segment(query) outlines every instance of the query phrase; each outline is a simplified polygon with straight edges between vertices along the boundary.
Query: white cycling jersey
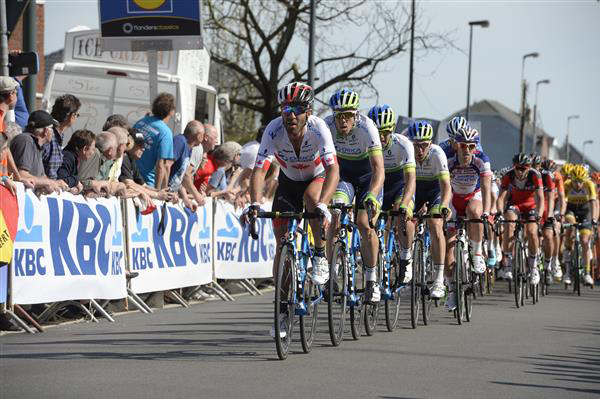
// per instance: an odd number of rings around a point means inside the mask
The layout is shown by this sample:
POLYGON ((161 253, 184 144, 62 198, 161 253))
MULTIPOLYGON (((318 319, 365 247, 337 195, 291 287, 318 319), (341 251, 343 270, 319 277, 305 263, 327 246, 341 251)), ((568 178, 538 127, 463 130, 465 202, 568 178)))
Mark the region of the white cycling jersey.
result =
POLYGON ((321 118, 311 115, 307 121, 306 128, 299 154, 296 153, 286 131, 282 117, 276 118, 267 125, 263 135, 256 159, 255 168, 268 168, 273 159, 277 159, 283 173, 290 179, 296 181, 308 181, 324 172, 324 165, 329 166, 337 162, 335 149, 329 128, 321 118))
POLYGON ((391 187, 398 182, 404 182, 404 170, 415 170, 415 165, 414 148, 411 141, 406 137, 399 134, 393 133, 390 138, 388 145, 383 148, 383 153, 385 172, 385 188, 391 187))
POLYGON ((472 156, 471 162, 467 165, 461 166, 457 155, 455 155, 448 160, 448 166, 451 178, 450 179, 453 193, 462 195, 469 194, 480 189, 480 185, 481 177, 491 176, 490 162, 488 156, 482 152, 478 152, 472 156))
POLYGON ((448 164, 446 156, 443 150, 437 144, 431 144, 429 153, 422 163, 416 162, 416 171, 417 189, 418 191, 422 190, 439 189, 439 179, 449 175, 448 164))
POLYGON ((332 133, 336 151, 340 164, 340 176, 341 180, 350 179, 372 173, 369 157, 374 155, 378 155, 382 153, 382 148, 377 127, 371 119, 361 114, 357 114, 355 126, 347 135, 338 134, 335 122, 335 117, 330 115, 325 118, 325 122, 332 133))

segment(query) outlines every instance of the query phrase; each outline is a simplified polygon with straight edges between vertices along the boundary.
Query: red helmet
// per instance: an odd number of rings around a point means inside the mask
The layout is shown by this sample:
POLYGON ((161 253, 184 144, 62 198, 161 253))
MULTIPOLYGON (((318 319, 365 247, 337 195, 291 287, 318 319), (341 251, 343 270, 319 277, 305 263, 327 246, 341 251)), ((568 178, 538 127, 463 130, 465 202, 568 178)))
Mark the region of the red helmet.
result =
POLYGON ((312 87, 306 84, 299 82, 292 82, 280 89, 278 93, 278 101, 280 105, 287 104, 296 104, 311 105, 313 101, 314 97, 314 92, 312 87))
POLYGON ((591 175, 591 177, 592 181, 596 184, 600 184, 600 172, 593 172, 591 175))

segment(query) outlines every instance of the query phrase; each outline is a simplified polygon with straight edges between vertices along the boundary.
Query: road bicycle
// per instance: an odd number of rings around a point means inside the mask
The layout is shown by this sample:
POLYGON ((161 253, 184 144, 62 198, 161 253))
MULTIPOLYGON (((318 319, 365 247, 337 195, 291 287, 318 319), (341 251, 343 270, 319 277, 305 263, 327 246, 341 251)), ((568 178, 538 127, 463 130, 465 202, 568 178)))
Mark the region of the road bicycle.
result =
MULTIPOLYGON (((570 228, 574 228, 575 232, 575 236, 573 241, 571 253, 571 265, 566 267, 571 274, 573 286, 573 290, 579 297, 581 294, 582 279, 585 272, 585 259, 583 259, 583 249, 580 236, 580 228, 585 225, 581 223, 563 223, 562 227, 564 231, 570 228)), ((565 290, 569 285, 565 283, 565 290)), ((593 290, 593 285, 591 287, 593 290)))
POLYGON ((283 360, 287 358, 292 340, 295 315, 299 318, 300 339, 304 353, 310 352, 316 333, 318 306, 324 299, 322 287, 314 283, 309 276, 309 261, 313 258, 314 252, 310 244, 308 232, 308 219, 323 217, 317 213, 299 212, 257 212, 256 217, 250 216, 250 234, 254 240, 258 238, 256 218, 283 219, 288 219, 287 232, 280 244, 280 254, 277 272, 275 279, 274 312, 274 323, 276 348, 279 359, 283 360), (304 222, 303 227, 298 226, 302 218, 304 222))
POLYGON ((351 334, 354 340, 358 340, 361 334, 363 321, 363 299, 365 288, 364 270, 361 252, 361 240, 358 227, 351 219, 350 211, 354 209, 353 205, 335 204, 329 207, 334 212, 339 212, 339 225, 333 249, 330 267, 330 277, 327 289, 328 319, 330 338, 333 345, 338 346, 342 341, 347 314, 349 313, 351 334))

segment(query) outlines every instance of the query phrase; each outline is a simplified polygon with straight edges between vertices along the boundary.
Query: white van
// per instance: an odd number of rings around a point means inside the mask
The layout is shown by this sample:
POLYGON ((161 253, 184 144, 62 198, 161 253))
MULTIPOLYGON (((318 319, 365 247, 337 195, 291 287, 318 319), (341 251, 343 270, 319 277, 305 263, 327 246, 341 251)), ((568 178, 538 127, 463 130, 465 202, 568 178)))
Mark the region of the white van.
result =
MULTIPOLYGON (((42 101, 42 107, 50 112, 54 99, 64 94, 72 94, 79 98, 82 104, 76 124, 65 135, 63 144, 67 143, 73 131, 83 128, 99 133, 107 117, 112 114, 123 114, 132 125, 150 111, 148 72, 146 52, 115 51, 101 51, 100 30, 76 28, 66 33, 65 47, 63 62, 55 64, 49 76, 42 101)), ((184 127, 189 121, 194 119, 215 125, 218 132, 222 132, 220 113, 218 107, 216 90, 208 84, 210 57, 206 49, 158 52, 158 92, 168 92, 176 97, 176 115, 169 123, 174 134, 182 133, 184 127)))

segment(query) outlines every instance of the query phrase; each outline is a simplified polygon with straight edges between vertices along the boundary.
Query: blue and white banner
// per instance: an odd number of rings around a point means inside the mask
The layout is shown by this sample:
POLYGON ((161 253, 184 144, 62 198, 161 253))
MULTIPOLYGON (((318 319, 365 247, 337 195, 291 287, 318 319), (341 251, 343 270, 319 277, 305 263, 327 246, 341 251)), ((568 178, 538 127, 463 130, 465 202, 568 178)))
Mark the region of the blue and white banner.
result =
POLYGON ((123 258, 124 251, 123 238, 123 223, 120 200, 115 198, 91 200, 65 193, 39 197, 29 190, 25 191, 20 184, 18 190, 19 212, 18 231, 14 243, 12 296, 14 303, 23 304, 44 303, 65 300, 90 299, 118 299, 126 297, 126 285, 123 258))
POLYGON ((139 276, 131 279, 131 289, 137 293, 152 292, 205 284, 212 281, 212 203, 209 199, 206 205, 200 208, 194 213, 180 205, 167 204, 164 208, 162 203, 156 202, 157 208, 152 214, 142 215, 137 212, 131 200, 127 200, 127 215, 129 247, 129 264, 131 272, 138 272, 139 276))
MULTIPOLYGON (((262 278, 272 277, 272 268, 276 245, 271 219, 259 219, 259 240, 253 240, 249 235, 248 228, 243 229, 239 221, 240 210, 235 210, 232 204, 219 200, 215 200, 215 218, 214 222, 215 236, 215 257, 214 262, 216 278, 229 279, 262 278)), ((272 203, 262 205, 264 210, 270 210, 272 203)))

